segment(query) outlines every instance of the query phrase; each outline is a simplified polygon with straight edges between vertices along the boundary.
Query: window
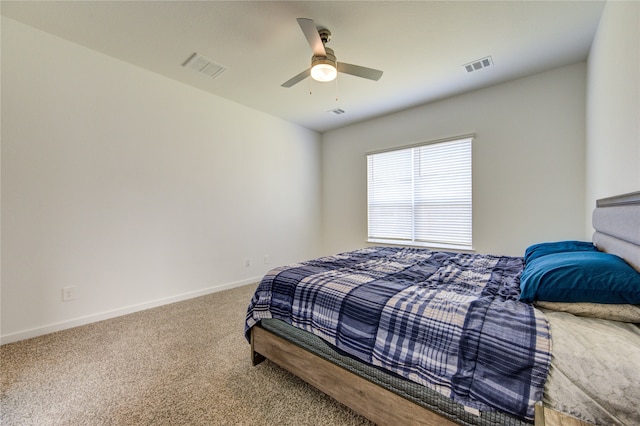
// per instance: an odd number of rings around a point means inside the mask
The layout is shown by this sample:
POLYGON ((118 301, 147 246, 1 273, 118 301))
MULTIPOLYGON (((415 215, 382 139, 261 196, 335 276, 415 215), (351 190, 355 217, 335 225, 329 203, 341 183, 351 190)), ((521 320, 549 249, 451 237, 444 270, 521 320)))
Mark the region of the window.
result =
POLYGON ((368 242, 432 246, 442 248, 472 249, 472 182, 471 147, 472 137, 465 137, 454 140, 441 141, 389 151, 367 154, 368 210, 368 242))

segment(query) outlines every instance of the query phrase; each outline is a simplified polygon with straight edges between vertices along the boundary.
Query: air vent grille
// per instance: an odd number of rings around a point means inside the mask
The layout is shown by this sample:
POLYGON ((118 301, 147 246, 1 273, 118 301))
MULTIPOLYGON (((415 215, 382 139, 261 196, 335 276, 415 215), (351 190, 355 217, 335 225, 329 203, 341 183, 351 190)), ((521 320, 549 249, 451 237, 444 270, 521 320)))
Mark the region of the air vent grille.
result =
POLYGON ((477 71, 481 69, 489 67, 493 65, 493 61, 490 55, 487 57, 483 58, 464 65, 464 67, 468 73, 472 72, 477 71))
POLYGON ((218 76, 228 68, 214 62, 200 54, 194 53, 183 65, 183 66, 204 74, 210 77, 214 78, 218 76))
POLYGON ((340 108, 336 108, 336 109, 329 110, 328 112, 338 115, 344 114, 346 111, 340 108))

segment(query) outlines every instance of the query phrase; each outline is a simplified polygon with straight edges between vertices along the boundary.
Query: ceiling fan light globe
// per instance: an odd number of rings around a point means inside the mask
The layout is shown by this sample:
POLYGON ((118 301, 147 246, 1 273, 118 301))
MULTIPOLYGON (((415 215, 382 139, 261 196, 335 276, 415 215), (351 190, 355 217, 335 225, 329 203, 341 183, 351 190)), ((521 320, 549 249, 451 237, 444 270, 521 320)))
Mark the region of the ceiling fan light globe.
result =
POLYGON ((311 77, 315 80, 321 82, 327 82, 332 81, 336 78, 337 74, 337 69, 333 65, 326 63, 320 63, 314 65, 311 69, 311 77))

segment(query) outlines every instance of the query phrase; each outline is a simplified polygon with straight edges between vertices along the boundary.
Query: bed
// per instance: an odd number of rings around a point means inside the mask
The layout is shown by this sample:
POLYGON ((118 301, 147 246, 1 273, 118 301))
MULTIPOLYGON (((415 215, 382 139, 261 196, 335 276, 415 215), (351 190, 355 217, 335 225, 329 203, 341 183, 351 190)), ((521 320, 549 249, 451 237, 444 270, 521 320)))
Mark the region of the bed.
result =
POLYGON ((570 241, 546 242, 530 246, 522 257, 514 257, 445 252, 403 247, 370 247, 273 269, 264 277, 250 302, 245 323, 245 335, 251 344, 251 357, 255 366, 267 358, 380 425, 388 424, 539 425, 640 424, 640 339, 640 192, 599 200, 593 214, 594 235, 592 242, 570 241))

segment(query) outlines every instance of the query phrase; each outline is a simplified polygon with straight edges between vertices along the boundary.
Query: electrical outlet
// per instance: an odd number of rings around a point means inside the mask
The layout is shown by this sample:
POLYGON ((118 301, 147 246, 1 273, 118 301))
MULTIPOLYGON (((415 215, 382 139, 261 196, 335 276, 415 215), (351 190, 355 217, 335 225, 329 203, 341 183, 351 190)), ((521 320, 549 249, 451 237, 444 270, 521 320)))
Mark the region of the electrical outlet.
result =
POLYGON ((75 299, 76 297, 76 287, 74 286, 70 286, 62 288, 62 301, 70 301, 75 299))

